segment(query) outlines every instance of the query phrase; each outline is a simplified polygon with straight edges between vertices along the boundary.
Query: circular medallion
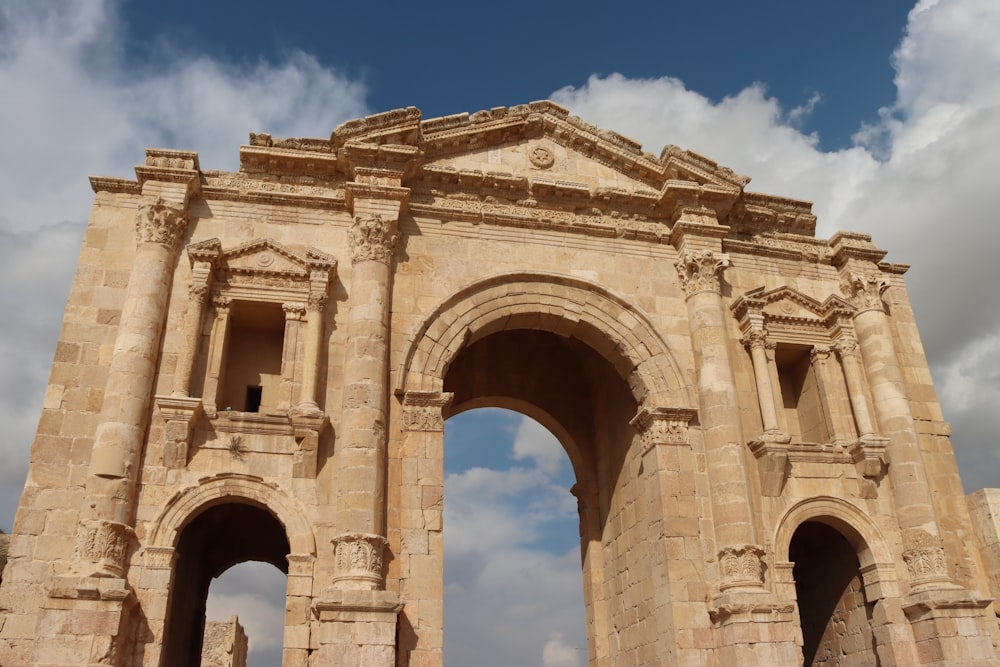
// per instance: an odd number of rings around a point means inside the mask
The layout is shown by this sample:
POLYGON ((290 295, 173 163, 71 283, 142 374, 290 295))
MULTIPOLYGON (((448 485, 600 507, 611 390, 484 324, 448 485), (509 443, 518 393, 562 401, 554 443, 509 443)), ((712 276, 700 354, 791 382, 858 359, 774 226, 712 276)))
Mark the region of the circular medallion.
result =
POLYGON ((267 267, 273 264, 275 260, 274 256, 270 253, 265 252, 258 255, 256 259, 256 263, 261 267, 267 267))
POLYGON ((529 156, 531 163, 536 167, 543 169, 550 168, 554 163, 555 157, 551 150, 543 146, 537 145, 530 149, 529 156))

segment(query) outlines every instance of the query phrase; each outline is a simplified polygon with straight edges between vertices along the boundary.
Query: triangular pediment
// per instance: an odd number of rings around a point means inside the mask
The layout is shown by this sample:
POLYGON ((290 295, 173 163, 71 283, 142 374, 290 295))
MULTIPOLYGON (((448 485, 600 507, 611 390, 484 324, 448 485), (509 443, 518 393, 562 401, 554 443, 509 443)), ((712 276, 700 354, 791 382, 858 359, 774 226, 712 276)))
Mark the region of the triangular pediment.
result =
POLYGON ((310 248, 304 254, 294 251, 270 239, 256 239, 223 252, 220 259, 220 266, 228 271, 238 273, 253 273, 278 275, 303 279, 308 279, 311 268, 318 265, 331 270, 337 264, 332 257, 310 248))
POLYGON ((763 315, 766 321, 774 321, 827 323, 839 316, 852 314, 855 308, 840 296, 832 294, 821 302, 787 286, 783 286, 766 292, 763 287, 748 291, 734 302, 732 308, 737 317, 741 319, 753 314, 763 315))

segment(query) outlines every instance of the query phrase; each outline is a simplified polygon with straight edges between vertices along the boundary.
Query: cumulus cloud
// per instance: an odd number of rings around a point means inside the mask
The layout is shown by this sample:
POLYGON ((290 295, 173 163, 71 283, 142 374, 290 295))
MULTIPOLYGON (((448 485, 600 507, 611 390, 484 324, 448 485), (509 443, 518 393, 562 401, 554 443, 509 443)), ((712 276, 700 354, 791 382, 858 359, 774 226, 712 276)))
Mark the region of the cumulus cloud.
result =
POLYGON ((281 61, 235 66, 198 53, 173 51, 168 41, 162 43, 160 58, 139 68, 130 67, 122 36, 128 33, 110 0, 44 0, 28 3, 0 0, 0 86, 6 102, 0 106, 0 202, 0 303, 11 316, 0 331, 0 349, 12 363, 0 365, 0 418, 5 418, 6 437, 0 447, 0 528, 9 530, 27 464, 26 450, 32 439, 71 277, 92 197, 86 173, 131 177, 133 165, 143 162, 146 145, 199 150, 202 168, 236 168, 239 144, 245 142, 248 131, 267 131, 279 136, 326 136, 340 121, 366 114, 364 87, 300 52, 289 52, 281 61))
POLYGON ((207 620, 228 621, 232 615, 237 615, 247 635, 249 648, 248 665, 257 666, 280 664, 284 624, 284 598, 287 585, 287 578, 272 565, 258 562, 247 562, 232 567, 211 583, 206 606, 206 616, 207 620))
POLYGON ((992 0, 924 0, 911 11, 905 35, 893 57, 897 98, 894 106, 880 110, 878 124, 859 127, 854 146, 838 151, 821 151, 815 138, 795 130, 796 121, 810 106, 788 112, 757 83, 715 104, 672 78, 633 80, 617 75, 591 78, 584 87, 557 90, 552 97, 586 120, 636 138, 652 152, 669 143, 695 150, 754 178, 748 189, 814 201, 821 237, 843 228, 871 233, 878 244, 890 251, 890 260, 914 265, 906 278, 934 375, 940 380, 946 417, 953 420, 956 452, 969 491, 983 485, 1000 486, 995 433, 1000 431, 1000 413, 985 407, 995 392, 990 376, 972 369, 1000 368, 1000 348, 994 344, 1000 334, 1000 317, 995 288, 1000 282, 1000 265, 992 255, 1000 243, 1000 232, 992 199, 995 178, 1000 166, 1000 52, 1000 5, 992 0), (980 398, 971 404, 959 398, 972 392, 980 398))
POLYGON ((559 442, 549 431, 533 420, 526 419, 521 421, 515 436, 513 447, 514 458, 519 461, 526 460, 532 460, 545 474, 554 475, 569 462, 566 454, 559 442))
POLYGON ((565 643, 561 633, 553 631, 550 636, 543 649, 542 660, 543 667, 576 667, 580 664, 579 655, 579 649, 572 647, 565 643))

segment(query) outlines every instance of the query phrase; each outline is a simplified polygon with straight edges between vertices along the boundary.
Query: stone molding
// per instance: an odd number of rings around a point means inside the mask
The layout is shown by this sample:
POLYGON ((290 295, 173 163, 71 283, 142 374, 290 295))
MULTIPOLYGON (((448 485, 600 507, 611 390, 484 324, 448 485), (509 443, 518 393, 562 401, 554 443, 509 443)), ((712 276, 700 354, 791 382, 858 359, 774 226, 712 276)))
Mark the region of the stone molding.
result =
POLYGON ((368 261, 376 261, 387 264, 391 263, 398 240, 398 235, 395 228, 396 222, 379 215, 356 216, 349 230, 349 237, 352 253, 353 262, 368 261))
POLYGON ((688 297, 700 292, 707 291, 721 293, 720 280, 722 272, 731 265, 728 255, 707 250, 699 251, 685 251, 679 254, 678 260, 675 265, 683 290, 688 297))
POLYGON ((630 422, 641 437, 643 455, 658 445, 688 445, 690 441, 688 435, 689 424, 697 417, 697 410, 688 408, 669 408, 661 407, 647 408, 643 407, 630 422))
POLYGON ((936 546, 926 546, 910 549, 903 552, 902 556, 912 582, 916 585, 933 581, 948 580, 947 560, 943 548, 936 546))
POLYGON ((444 430, 443 410, 451 404, 454 396, 452 392, 416 391, 405 392, 403 400, 402 427, 403 431, 417 431, 440 432, 444 430))

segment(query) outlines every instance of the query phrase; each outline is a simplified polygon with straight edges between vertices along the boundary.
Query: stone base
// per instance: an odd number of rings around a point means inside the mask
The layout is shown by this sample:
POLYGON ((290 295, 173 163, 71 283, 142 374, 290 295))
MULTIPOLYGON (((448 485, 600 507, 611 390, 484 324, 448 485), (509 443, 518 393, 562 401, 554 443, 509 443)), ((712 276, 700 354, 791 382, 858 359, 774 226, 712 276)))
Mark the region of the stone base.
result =
POLYGON ((312 606, 316 620, 310 646, 314 651, 315 664, 349 667, 364 665, 368 667, 396 667, 396 630, 398 615, 403 606, 397 594, 388 591, 350 590, 330 590, 312 606))

